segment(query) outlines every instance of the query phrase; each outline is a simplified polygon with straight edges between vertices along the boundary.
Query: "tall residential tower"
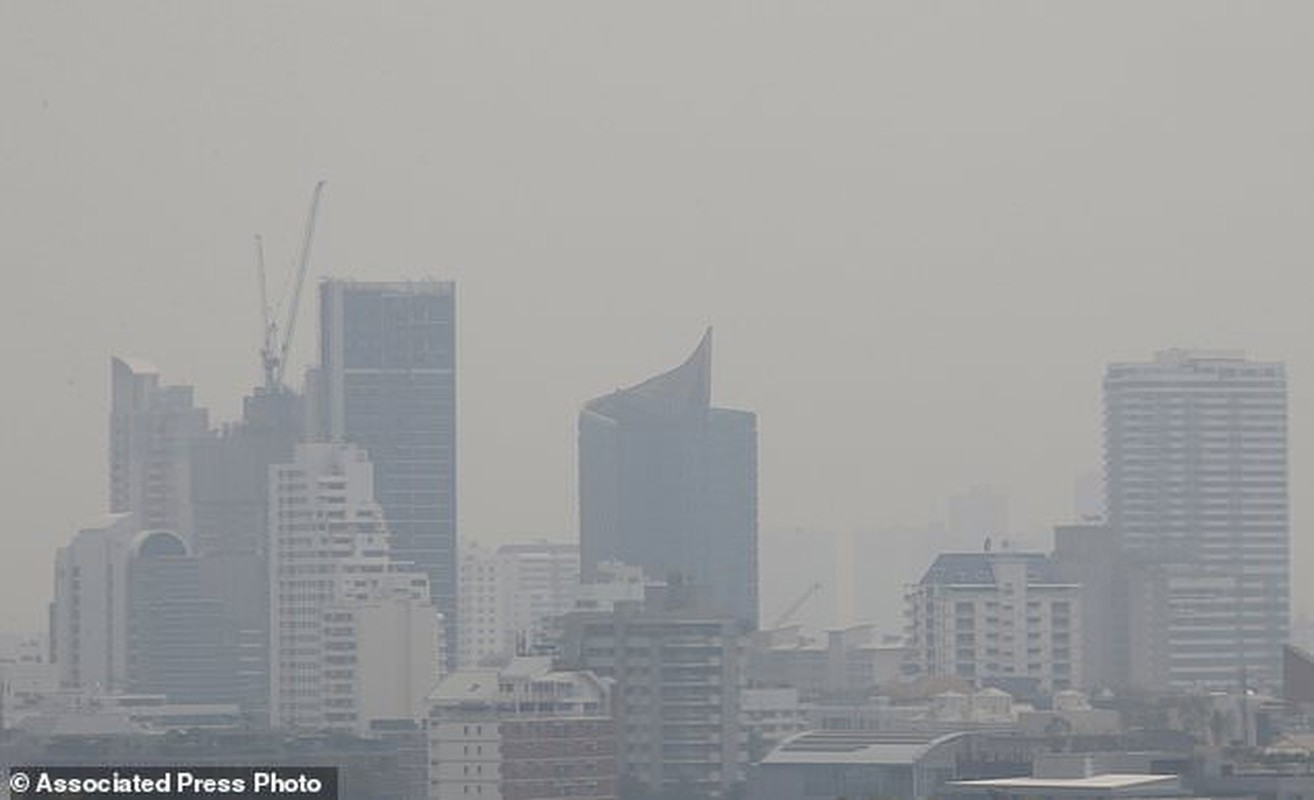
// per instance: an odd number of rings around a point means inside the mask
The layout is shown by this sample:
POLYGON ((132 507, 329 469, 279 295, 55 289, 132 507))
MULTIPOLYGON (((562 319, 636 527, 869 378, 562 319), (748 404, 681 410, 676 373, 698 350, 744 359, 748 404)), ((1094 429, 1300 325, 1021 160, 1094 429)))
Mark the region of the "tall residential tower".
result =
POLYGON ((1290 627, 1286 377, 1282 363, 1248 361, 1242 354, 1173 350, 1159 353, 1152 362, 1110 364, 1104 380, 1108 519, 1130 561, 1139 567, 1128 579, 1128 629, 1124 641, 1130 683, 1152 689, 1224 688, 1278 682, 1282 652, 1290 627))

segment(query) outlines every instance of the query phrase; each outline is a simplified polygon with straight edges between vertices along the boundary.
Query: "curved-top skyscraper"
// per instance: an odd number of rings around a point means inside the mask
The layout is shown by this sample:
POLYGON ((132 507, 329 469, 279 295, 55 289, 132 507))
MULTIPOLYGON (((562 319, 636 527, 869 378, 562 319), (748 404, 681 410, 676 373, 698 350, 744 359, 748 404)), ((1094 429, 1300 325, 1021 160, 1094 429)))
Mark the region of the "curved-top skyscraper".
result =
POLYGON ((685 583, 697 584, 710 609, 738 618, 747 629, 757 627, 757 471, 756 416, 751 412, 710 407, 711 329, 683 364, 634 386, 596 398, 585 405, 579 419, 581 550, 583 578, 589 581, 601 561, 616 560, 642 567, 651 579, 666 580, 678 575, 685 583))

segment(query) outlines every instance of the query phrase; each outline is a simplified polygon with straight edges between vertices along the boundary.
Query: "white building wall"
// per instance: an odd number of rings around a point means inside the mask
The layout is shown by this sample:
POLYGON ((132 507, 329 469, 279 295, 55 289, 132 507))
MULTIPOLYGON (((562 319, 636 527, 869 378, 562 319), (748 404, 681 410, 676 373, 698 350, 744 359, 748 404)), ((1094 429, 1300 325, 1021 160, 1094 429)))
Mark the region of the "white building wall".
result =
POLYGON ((424 699, 438 677, 438 614, 433 610, 424 573, 389 558, 388 533, 373 495, 373 469, 363 450, 349 444, 299 444, 292 464, 271 466, 270 536, 271 624, 271 726, 287 728, 342 728, 364 733, 373 719, 423 718, 426 712, 424 699))
POLYGON ((58 551, 55 563, 55 581, 52 636, 59 684, 64 689, 101 692, 123 689, 127 679, 127 560, 132 539, 136 531, 133 515, 114 513, 95 525, 80 530, 69 544, 58 551))

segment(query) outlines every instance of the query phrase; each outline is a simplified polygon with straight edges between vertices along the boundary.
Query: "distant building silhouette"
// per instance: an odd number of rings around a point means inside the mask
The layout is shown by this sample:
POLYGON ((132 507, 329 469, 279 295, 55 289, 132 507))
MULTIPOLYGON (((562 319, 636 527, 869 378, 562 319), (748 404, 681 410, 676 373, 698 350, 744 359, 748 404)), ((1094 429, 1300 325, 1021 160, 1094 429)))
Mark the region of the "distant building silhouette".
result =
POLYGON ((127 607, 128 691, 134 694, 164 695, 171 704, 236 703, 242 699, 243 680, 239 668, 240 650, 226 619, 227 611, 223 602, 206 595, 201 582, 202 562, 179 535, 168 531, 143 531, 134 538, 127 556, 127 607))
MULTIPOLYGON (((432 601, 446 620, 446 642, 457 643, 455 290, 452 282, 362 282, 331 280, 320 283, 321 361, 311 378, 314 432, 323 440, 351 442, 365 448, 375 468, 375 496, 386 517, 395 557, 421 566, 427 572, 432 601)), ((455 647, 448 651, 449 667, 455 667, 455 647)))
POLYGON ((1090 689, 1122 686, 1124 677, 1118 656, 1120 631, 1127 609, 1126 592, 1128 588, 1127 563, 1122 557, 1115 533, 1107 525, 1089 523, 1055 527, 1053 562, 1058 572, 1065 580, 1079 585, 1082 600, 1081 659, 1082 688, 1090 689))
POLYGON ((704 588, 713 607, 738 619, 743 626, 755 629, 758 617, 756 416, 750 412, 713 408, 710 404, 711 370, 711 333, 710 328, 692 355, 678 367, 635 386, 594 399, 585 406, 579 417, 579 455, 582 570, 586 581, 593 580, 600 562, 618 561, 641 567, 650 578, 665 579, 675 574, 704 588))
POLYGON ((190 539, 192 531, 189 485, 190 454, 193 442, 208 435, 208 415, 205 409, 195 407, 192 386, 162 386, 158 369, 144 360, 111 358, 111 403, 109 452, 111 513, 134 513, 138 529, 171 529, 190 539))
POLYGON ((269 626, 268 534, 269 466, 290 461, 304 429, 302 397, 286 389, 270 391, 262 387, 244 399, 242 421, 225 426, 193 444, 190 468, 190 490, 194 551, 200 562, 199 578, 208 596, 222 599, 224 609, 214 634, 234 649, 242 689, 239 701, 246 718, 256 724, 268 723, 268 696, 269 626))
POLYGON ((1127 593, 1129 628, 1125 647, 1130 683, 1150 689, 1234 688, 1242 684, 1277 686, 1281 679, 1282 648, 1290 632, 1290 548, 1288 502, 1286 377, 1282 363, 1248 361, 1242 354, 1173 350, 1159 353, 1152 362, 1110 364, 1104 380, 1108 520, 1138 572, 1127 593))

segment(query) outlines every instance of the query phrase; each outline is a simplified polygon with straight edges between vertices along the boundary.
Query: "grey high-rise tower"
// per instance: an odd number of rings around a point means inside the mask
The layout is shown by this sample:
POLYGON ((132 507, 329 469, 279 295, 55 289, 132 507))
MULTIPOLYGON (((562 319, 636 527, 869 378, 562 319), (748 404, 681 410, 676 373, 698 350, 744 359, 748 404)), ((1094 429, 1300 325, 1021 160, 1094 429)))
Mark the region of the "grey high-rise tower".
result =
POLYGON ((599 562, 616 560, 642 567, 650 577, 660 580, 676 574, 702 588, 712 609, 736 617, 745 627, 756 628, 758 613, 756 416, 751 412, 714 408, 710 406, 711 336, 710 328, 692 355, 678 367, 634 386, 595 399, 586 404, 579 418, 581 565, 585 580, 595 575, 599 562))
MULTIPOLYGON (((432 603, 444 616, 446 642, 457 642, 455 309, 454 286, 450 281, 364 282, 329 280, 320 285, 321 359, 314 381, 312 420, 321 438, 353 443, 365 448, 375 468, 375 497, 384 513, 395 559, 415 563, 428 574, 432 603)), ((446 649, 450 668, 454 668, 454 646, 446 649)))
POLYGON ((162 386, 158 370, 146 361, 111 358, 111 404, 109 452, 111 513, 134 513, 136 525, 142 529, 170 529, 190 538, 192 534, 192 510, 190 506, 190 455, 193 444, 208 435, 208 412, 195 406, 192 386, 162 386))
POLYGON ((1153 362, 1111 364, 1104 379, 1108 520, 1134 570, 1128 572, 1125 649, 1129 683, 1151 689, 1232 688, 1244 683, 1274 685, 1280 678, 1281 653, 1290 631, 1286 377, 1283 364, 1250 361, 1240 354, 1174 350, 1158 354, 1153 362))

